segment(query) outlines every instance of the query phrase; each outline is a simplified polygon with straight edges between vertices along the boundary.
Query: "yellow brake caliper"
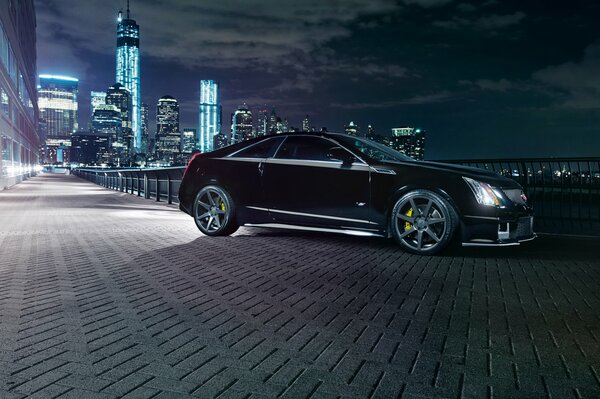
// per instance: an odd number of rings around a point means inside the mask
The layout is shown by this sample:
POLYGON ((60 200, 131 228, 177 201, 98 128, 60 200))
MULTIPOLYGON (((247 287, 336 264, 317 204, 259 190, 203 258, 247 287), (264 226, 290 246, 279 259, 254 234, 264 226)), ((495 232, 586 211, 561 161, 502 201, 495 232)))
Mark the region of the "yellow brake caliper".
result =
POLYGON ((225 208, 225 203, 222 201, 221 200, 220 209, 223 211, 225 211, 226 207, 225 208))
MULTIPOLYGON (((412 206, 405 214, 407 216, 412 218, 413 212, 412 206)), ((410 230, 412 226, 412 224, 408 222, 405 222, 405 231, 410 230)))

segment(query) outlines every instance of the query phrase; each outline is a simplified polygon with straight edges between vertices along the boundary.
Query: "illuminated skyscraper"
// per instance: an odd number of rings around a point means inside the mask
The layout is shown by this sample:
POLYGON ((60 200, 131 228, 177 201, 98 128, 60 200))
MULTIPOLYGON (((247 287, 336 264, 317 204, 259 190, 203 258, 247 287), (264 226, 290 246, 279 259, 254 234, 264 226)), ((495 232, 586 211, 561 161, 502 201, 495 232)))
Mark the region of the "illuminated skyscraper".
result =
POLYGON ((40 111, 40 117, 46 121, 47 125, 47 138, 69 138, 78 128, 77 116, 78 112, 78 79, 64 76, 44 75, 39 75, 40 84, 38 90, 38 100, 40 111))
POLYGON ((139 41, 139 27, 134 19, 130 19, 129 2, 128 0, 126 18, 123 18, 121 10, 119 13, 117 31, 117 44, 116 81, 125 86, 131 95, 131 103, 132 107, 131 116, 131 127, 133 135, 133 145, 132 152, 141 153, 142 145, 141 112, 140 85, 140 64, 139 41))
POLYGON ((220 113, 218 101, 218 84, 213 80, 201 80, 200 85, 199 118, 199 149, 201 153, 212 151, 214 143, 214 138, 220 131, 221 124, 220 117, 220 113))
POLYGON ((90 95, 91 99, 91 112, 92 116, 95 110, 99 105, 103 105, 106 104, 106 92, 95 91, 91 91, 90 95))
POLYGON ((253 138, 253 125, 252 112, 247 108, 249 107, 245 104, 240 105, 233 115, 232 120, 232 131, 231 144, 233 144, 246 140, 253 138))
POLYGON ((38 90, 38 100, 40 115, 40 119, 43 120, 46 127, 45 148, 47 162, 52 163, 58 162, 60 163, 69 161, 69 150, 71 143, 71 136, 78 128, 78 79, 65 76, 39 75, 40 84, 38 90))
POLYGON ((302 122, 302 130, 303 132, 307 132, 311 131, 311 127, 309 117, 310 116, 306 115, 302 122))
POLYGON ((177 100, 171 96, 165 95, 159 99, 157 106, 157 113, 156 120, 157 124, 156 131, 156 150, 159 158, 168 161, 174 161, 177 154, 181 153, 181 134, 179 128, 179 106, 177 100))
POLYGON ((148 133, 149 135, 148 127, 149 109, 148 105, 142 102, 141 107, 141 121, 142 141, 142 145, 141 152, 145 154, 149 154, 148 141, 149 138, 148 133))
POLYGON ((359 126, 358 126, 351 121, 349 124, 350 125, 345 126, 345 133, 354 136, 359 136, 360 132, 360 130, 359 126))
POLYGON ((190 154, 196 149, 196 145, 198 141, 197 137, 196 129, 192 128, 183 128, 182 131, 182 145, 181 145, 183 153, 190 154))
POLYGON ((259 136, 263 136, 267 134, 268 134, 268 124, 269 126, 268 112, 266 108, 263 108, 258 110, 257 127, 257 135, 259 136))
POLYGON ((119 109, 122 122, 122 127, 116 142, 112 143, 113 147, 119 154, 119 162, 126 163, 131 154, 133 141, 132 124, 132 101, 130 93, 122 84, 117 83, 107 89, 106 102, 107 105, 113 105, 119 109))

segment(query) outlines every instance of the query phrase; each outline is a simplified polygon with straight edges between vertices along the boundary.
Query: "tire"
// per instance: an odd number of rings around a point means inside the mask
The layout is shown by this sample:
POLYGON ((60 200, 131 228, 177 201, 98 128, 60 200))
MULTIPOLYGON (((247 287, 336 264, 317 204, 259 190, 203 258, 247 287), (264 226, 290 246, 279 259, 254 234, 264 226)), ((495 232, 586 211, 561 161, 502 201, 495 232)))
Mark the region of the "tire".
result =
POLYGON ((239 228, 235 216, 235 204, 230 194, 222 188, 216 185, 210 185, 202 188, 196 196, 193 205, 193 218, 199 230, 204 234, 208 236, 226 236, 233 233, 239 228))
POLYGON ((422 255, 434 255, 445 249, 452 240, 458 225, 458 216, 452 205, 444 198, 438 194, 427 190, 414 190, 404 195, 397 200, 390 215, 390 228, 393 236, 397 243, 405 250, 412 253, 422 255))

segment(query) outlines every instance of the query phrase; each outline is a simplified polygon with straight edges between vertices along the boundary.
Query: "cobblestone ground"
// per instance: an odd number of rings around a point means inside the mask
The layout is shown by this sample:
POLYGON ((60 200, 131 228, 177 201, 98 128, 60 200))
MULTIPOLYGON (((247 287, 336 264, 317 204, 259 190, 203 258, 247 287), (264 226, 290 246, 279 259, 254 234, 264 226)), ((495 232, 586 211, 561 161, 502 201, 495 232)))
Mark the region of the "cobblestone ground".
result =
POLYGON ((170 206, 102 188, 72 176, 42 175, 0 193, 0 398, 276 398, 558 398, 600 398, 600 241, 565 239, 543 237, 522 247, 497 250, 456 249, 437 258, 408 255, 387 240, 242 229, 233 237, 207 238, 198 234, 192 219, 170 206))

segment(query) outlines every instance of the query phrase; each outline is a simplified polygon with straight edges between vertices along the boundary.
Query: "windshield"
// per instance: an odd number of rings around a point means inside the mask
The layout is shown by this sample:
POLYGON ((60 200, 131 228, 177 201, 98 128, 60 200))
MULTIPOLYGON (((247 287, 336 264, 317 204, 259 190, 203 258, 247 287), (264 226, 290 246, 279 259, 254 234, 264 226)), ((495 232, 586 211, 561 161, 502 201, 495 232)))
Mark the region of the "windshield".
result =
POLYGON ((402 153, 368 139, 345 135, 336 135, 336 138, 342 142, 353 147, 370 158, 378 161, 387 162, 392 162, 413 161, 413 159, 402 153))

